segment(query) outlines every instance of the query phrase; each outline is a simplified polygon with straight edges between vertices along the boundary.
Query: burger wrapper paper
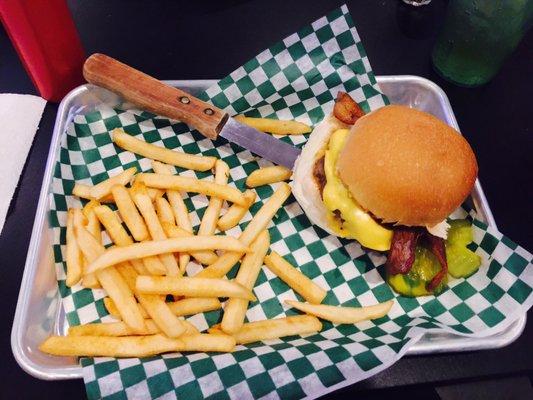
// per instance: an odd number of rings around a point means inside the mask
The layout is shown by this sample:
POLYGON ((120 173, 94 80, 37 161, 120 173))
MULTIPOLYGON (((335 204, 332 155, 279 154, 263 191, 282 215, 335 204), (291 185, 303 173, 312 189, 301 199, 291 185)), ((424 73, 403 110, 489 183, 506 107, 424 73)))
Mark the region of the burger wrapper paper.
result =
MULTIPOLYGON (((384 281, 384 255, 362 249, 357 242, 333 237, 311 224, 292 195, 277 213, 269 227, 271 247, 328 292, 324 304, 352 306, 370 305, 394 299, 394 304, 387 317, 355 324, 336 325, 323 321, 323 331, 301 337, 295 336, 238 346, 233 353, 174 353, 144 358, 81 358, 88 398, 131 398, 197 399, 206 398, 314 398, 372 376, 395 362, 427 332, 444 332, 474 337, 488 336, 503 329, 525 313, 532 303, 533 268, 531 254, 472 215, 474 231, 473 249, 484 259, 479 271, 467 279, 451 280, 448 289, 437 296, 410 298, 397 296, 384 281)), ((295 119, 314 126, 331 112, 338 90, 346 91, 368 112, 387 104, 387 99, 380 92, 361 42, 346 6, 342 6, 267 49, 204 92, 201 97, 230 113, 284 119, 295 119)), ((154 144, 191 153, 220 157, 231 167, 230 185, 243 190, 245 178, 256 168, 270 164, 246 150, 222 140, 213 142, 183 124, 136 110, 121 110, 102 105, 96 112, 76 117, 64 136, 54 176, 51 196, 55 262, 63 307, 70 325, 114 321, 103 305, 104 291, 85 289, 78 285, 69 289, 65 284, 65 228, 68 207, 79 207, 83 204, 72 195, 73 183, 95 184, 132 166, 150 172, 151 161, 113 146, 109 132, 120 126, 128 133, 154 144)), ((285 299, 303 299, 264 266, 253 289, 258 301, 251 303, 246 315, 247 322, 299 314, 283 305, 285 299)), ((229 231, 229 235, 237 236, 275 189, 274 185, 256 188, 258 199, 239 226, 229 231)), ((184 194, 194 226, 198 225, 208 201, 203 195, 184 194)), ((187 317, 201 332, 219 322, 223 313, 219 310, 187 317)), ((178 169, 179 174, 210 180, 213 174, 178 169)), ((305 143, 307 136, 290 136, 282 139, 299 146, 305 143)), ((186 273, 192 276, 202 268, 191 262, 186 273)), ((227 277, 233 278, 238 270, 236 265, 227 277)), ((458 210, 466 217, 467 210, 458 210)))

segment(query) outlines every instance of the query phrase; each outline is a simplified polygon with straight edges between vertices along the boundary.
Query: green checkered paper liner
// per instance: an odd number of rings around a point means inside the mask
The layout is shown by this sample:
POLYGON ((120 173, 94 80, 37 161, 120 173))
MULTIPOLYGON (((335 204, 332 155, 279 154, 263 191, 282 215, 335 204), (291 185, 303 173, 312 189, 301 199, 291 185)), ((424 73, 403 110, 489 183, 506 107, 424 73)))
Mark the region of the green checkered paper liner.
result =
MULTIPOLYGON (((532 255, 474 217, 474 249, 483 259, 483 266, 472 277, 450 281, 448 289, 435 297, 407 298, 396 295, 384 281, 384 255, 362 249, 358 243, 331 236, 311 224, 294 198, 290 197, 269 226, 272 248, 327 290, 326 304, 356 306, 373 304, 396 298, 389 316, 355 325, 336 325, 324 322, 322 332, 304 337, 290 337, 237 347, 232 354, 187 353, 163 355, 139 359, 81 358, 88 397, 114 399, 137 398, 230 398, 312 398, 371 376, 393 364, 426 332, 444 332, 481 337, 503 330, 531 306, 533 279, 532 255)), ((230 113, 285 119, 294 119, 314 125, 331 112, 334 98, 339 90, 347 91, 367 112, 388 103, 380 92, 364 50, 346 6, 342 6, 266 50, 205 91, 201 97, 230 113)), ((189 129, 186 125, 136 110, 118 110, 102 104, 95 112, 75 116, 62 140, 59 161, 56 166, 51 197, 51 219, 54 235, 54 255, 62 304, 70 325, 112 321, 103 304, 104 291, 65 286, 64 254, 67 207, 78 207, 83 204, 71 194, 75 182, 95 184, 132 166, 142 171, 150 171, 150 161, 114 147, 109 132, 118 127, 149 142, 193 153, 220 157, 231 167, 230 183, 243 191, 245 178, 254 170, 270 163, 252 155, 249 151, 221 140, 214 142, 189 129)), ((284 300, 300 297, 264 267, 253 290, 259 301, 251 303, 246 315, 248 321, 277 318, 298 313, 282 306, 284 300)), ((227 232, 237 237, 252 216, 271 195, 275 187, 257 187, 258 199, 240 225, 227 232)), ((204 196, 189 194, 184 197, 194 225, 198 226, 208 201, 204 196)), ((222 310, 187 318, 202 331, 221 320, 222 310)), ((212 174, 178 170, 181 175, 212 179, 212 174)), ((282 138, 300 147, 306 140, 305 135, 282 138)), ((192 276, 201 268, 191 262, 186 273, 192 276)), ((467 216, 466 210, 458 210, 458 216, 467 216)), ((235 277, 236 266, 227 276, 235 277)))

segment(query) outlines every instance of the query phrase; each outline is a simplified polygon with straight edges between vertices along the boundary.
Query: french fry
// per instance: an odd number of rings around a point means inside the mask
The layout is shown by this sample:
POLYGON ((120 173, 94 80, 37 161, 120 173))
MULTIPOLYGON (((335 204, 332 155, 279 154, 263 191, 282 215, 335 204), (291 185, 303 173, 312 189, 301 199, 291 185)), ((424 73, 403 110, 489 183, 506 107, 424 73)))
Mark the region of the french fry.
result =
POLYGON ((180 339, 173 339, 157 334, 159 335, 141 336, 111 337, 93 336, 51 336, 42 343, 39 348, 42 352, 54 355, 65 356, 99 356, 122 357, 145 357, 158 354, 175 351, 177 347, 177 341, 180 339))
POLYGON ((91 323, 83 325, 73 326, 69 327, 68 332, 68 336, 129 336, 138 334, 141 335, 152 335, 162 332, 152 320, 148 319, 145 321, 146 329, 142 332, 134 332, 128 325, 123 322, 99 323, 91 323))
POLYGON ((353 125, 359 118, 365 115, 365 113, 355 101, 345 92, 339 91, 336 98, 334 107, 333 112, 334 116, 340 121, 349 125, 353 125))
POLYGON ((82 212, 85 217, 88 220, 93 210, 97 207, 101 205, 101 203, 97 200, 96 200, 93 199, 86 203, 86 205, 82 208, 82 212))
POLYGON ((161 223, 164 222, 172 224, 175 224, 175 218, 171 207, 168 201, 163 197, 157 197, 154 201, 157 215, 161 223))
POLYGON ((220 334, 224 334, 224 333, 221 328, 221 324, 219 323, 217 323, 208 328, 207 332, 210 333, 215 334, 219 333, 220 334))
MULTIPOLYGON (((148 191, 144 185, 135 182, 134 185, 128 190, 123 187, 115 187, 113 190, 117 192, 117 196, 123 204, 124 208, 120 214, 130 219, 132 224, 135 224, 130 228, 128 224, 127 225, 132 233, 137 229, 139 229, 138 234, 149 239, 149 234, 148 229, 143 218, 139 213, 132 199, 135 194, 140 193, 144 195, 148 195, 148 191)), ((143 264, 149 273, 155 275, 163 275, 167 273, 167 268, 158 256, 150 256, 142 259, 143 264)), ((120 212, 122 206, 118 206, 120 212)))
POLYGON ((179 267, 182 274, 182 275, 186 273, 186 269, 190 261, 190 255, 186 253, 179 253, 178 260, 179 267))
MULTIPOLYGON (((82 276, 82 286, 88 288, 96 289, 101 287, 101 285, 94 273, 88 274, 87 275, 86 270, 88 263, 86 256, 82 250, 82 276)), ((73 209, 74 232, 76 236, 76 227, 85 227, 87 224, 87 218, 83 215, 83 211, 79 209, 73 209)), ((101 232, 98 228, 98 232, 88 232, 90 236, 100 244, 101 242, 101 232)), ((93 228, 97 227, 93 224, 93 228)))
POLYGON ((67 215, 66 240, 66 286, 72 287, 80 281, 82 276, 82 254, 78 246, 74 232, 74 210, 69 208, 67 215))
POLYGON ((111 188, 116 185, 124 185, 124 186, 130 182, 137 171, 136 167, 132 167, 127 169, 119 174, 104 181, 99 183, 91 188, 91 196, 96 199, 100 199, 110 194, 111 192, 111 188))
POLYGON ((237 283, 224 279, 193 278, 187 277, 165 277, 137 276, 136 287, 137 292, 145 294, 172 295, 190 297, 234 297, 255 300, 255 297, 250 290, 237 283))
POLYGON ((141 305, 144 307, 148 314, 165 334, 170 337, 180 337, 187 329, 182 320, 181 320, 174 314, 172 312, 167 304, 161 296, 155 295, 143 294, 139 293, 137 297, 141 305))
MULTIPOLYGON (((220 309, 222 305, 218 298, 185 298, 180 300, 166 303, 174 315, 178 316, 186 316, 220 309)), ((104 300, 104 305, 111 316, 120 319, 120 315, 112 299, 107 296, 104 300)), ((149 318, 148 314, 143 310, 142 310, 144 318, 149 318)))
MULTIPOLYGON (((87 223, 87 219, 83 214, 82 210, 77 208, 72 208, 73 218, 73 222, 74 230, 76 233, 76 228, 79 227, 86 227, 87 223)), ((97 239, 97 238, 93 236, 93 239, 97 239)))
POLYGON ((92 199, 91 194, 91 186, 84 184, 79 183, 75 183, 72 193, 75 196, 86 199, 92 199))
MULTIPOLYGON (((164 229, 166 234, 169 238, 186 237, 194 237, 194 235, 174 225, 162 221, 163 230, 164 229)), ((219 257, 212 251, 202 251, 200 252, 191 252, 191 254, 198 262, 202 264, 207 265, 214 263, 219 257)))
POLYGON ((263 259, 267 267, 276 275, 310 303, 316 304, 320 304, 328 293, 322 288, 316 284, 304 274, 293 266, 287 261, 274 251, 273 251, 263 259))
POLYGON ((167 273, 167 269, 159 257, 160 256, 147 256, 149 257, 144 257, 142 260, 145 267, 149 274, 154 275, 164 275, 167 273))
POLYGON ((130 290, 120 275, 115 268, 110 268, 104 271, 100 271, 95 274, 104 289, 117 306, 119 312, 122 320, 135 332, 144 332, 146 328, 143 317, 140 312, 139 307, 134 298, 130 290))
POLYGON ((111 191, 122 219, 125 223, 132 235, 136 241, 143 241, 148 239, 149 235, 147 227, 142 217, 138 211, 127 189, 121 185, 117 185, 112 187, 111 191))
MULTIPOLYGON (((272 219, 278 210, 289 196, 291 190, 289 184, 282 183, 266 203, 260 209, 248 224, 240 236, 239 241, 245 245, 249 245, 254 241, 261 231, 265 230, 272 219)), ((216 262, 198 273, 195 277, 210 278, 220 278, 227 274, 238 261, 242 257, 242 253, 236 252, 228 252, 220 256, 216 262)))
POLYGON ((317 332, 322 329, 322 324, 316 317, 305 315, 299 316, 291 316, 282 318, 258 321, 247 323, 242 326, 240 330, 232 334, 235 339, 237 344, 244 344, 278 338, 287 336, 308 334, 317 332))
MULTIPOLYGON (((111 298, 107 297, 103 298, 104 305, 109 314, 110 315, 115 318, 120 320, 121 316, 114 302, 111 298)), ((142 307, 140 308, 141 314, 145 319, 150 318, 146 311, 142 307)))
MULTIPOLYGON (((88 232, 101 244, 102 242, 102 235, 99 221, 94 222, 96 215, 91 211, 91 216, 88 222, 86 227, 88 232)), ((101 285, 95 273, 88 274, 83 274, 83 280, 84 284, 91 288, 95 289, 97 288, 101 288, 101 285)), ((85 258, 84 269, 88 265, 89 261, 85 258)))
MULTIPOLYGON (((73 190, 72 195, 89 200, 94 200, 94 198, 91 193, 92 188, 93 186, 88 185, 80 183, 76 183, 74 186, 73 190)), ((99 202, 108 203, 112 203, 113 199, 111 195, 109 194, 105 196, 99 199, 98 198, 99 202)))
POLYGON ((157 160, 165 163, 184 168, 199 171, 206 171, 212 169, 216 161, 216 157, 210 157, 190 154, 154 145, 138 139, 126 133, 121 128, 117 128, 112 131, 112 139, 115 144, 121 148, 154 160, 157 160))
POLYGON ((86 185, 76 183, 73 190, 73 194, 80 197, 90 199, 94 199, 99 200, 109 195, 111 191, 112 186, 117 185, 127 185, 136 173, 136 167, 131 167, 117 175, 109 178, 91 187, 86 185))
POLYGON ((147 357, 153 355, 170 352, 198 351, 203 352, 231 352, 235 345, 235 339, 227 335, 218 335, 203 334, 185 335, 179 338, 169 338, 158 334, 147 336, 131 336, 115 337, 93 336, 52 336, 46 339, 39 347, 42 352, 53 355, 64 356, 141 357, 147 357))
POLYGON ((281 135, 299 135, 311 132, 312 128, 308 125, 294 120, 282 120, 263 118, 246 117, 242 115, 236 115, 234 118, 241 123, 252 127, 262 132, 263 132, 281 135))
POLYGON ((149 187, 164 189, 169 189, 188 192, 198 193, 213 197, 217 197, 228 201, 242 205, 247 204, 242 192, 235 188, 225 185, 221 185, 211 182, 194 178, 174 175, 165 175, 153 173, 142 173, 137 175, 135 179, 149 187))
MULTIPOLYGON (((167 197, 172 209, 176 222, 180 228, 191 233, 193 232, 192 227, 187 208, 179 191, 171 190, 166 190, 167 197)), ((166 164, 156 161, 152 161, 152 168, 156 173, 166 175, 173 175, 172 167, 166 164)), ((179 256, 179 260, 180 272, 184 273, 190 260, 190 255, 186 253, 181 253, 179 256)))
POLYGON ((237 225, 242 219, 250 207, 255 201, 256 197, 256 193, 252 190, 245 190, 244 195, 247 201, 247 206, 242 206, 237 204, 233 204, 222 217, 220 217, 217 223, 218 229, 221 231, 225 231, 230 229, 237 225))
MULTIPOLYGON (((217 224, 224 201, 225 200, 215 197, 211 197, 208 205, 205 211, 198 229, 198 235, 211 235, 215 233, 217 224)), ((221 185, 227 185, 229 173, 229 167, 223 160, 217 160, 215 167, 215 183, 221 185)), ((202 257, 201 253, 199 257, 202 257)))
POLYGON ((248 252, 248 248, 238 240, 230 236, 196 236, 192 237, 173 238, 157 241, 149 241, 133 244, 128 246, 109 248, 97 259, 89 264, 84 273, 90 273, 126 261, 137 258, 142 258, 161 254, 177 252, 190 252, 202 250, 209 250, 218 249, 242 253, 248 252))
MULTIPOLYGON (((126 246, 134 243, 132 239, 123 227, 115 213, 107 206, 100 206, 93 209, 96 215, 106 230, 112 241, 118 246, 126 246)), ((143 261, 147 259, 142 260, 136 259, 129 260, 135 269, 139 274, 147 274, 153 272, 163 274, 165 270, 164 265, 156 258, 159 264, 159 268, 154 271, 148 269, 143 261)))
POLYGON ((89 216, 92 211, 97 207, 101 205, 101 204, 98 200, 92 199, 89 201, 88 201, 82 209, 82 213, 84 217, 88 219, 89 216))
POLYGON ((111 193, 108 194, 98 200, 101 203, 114 203, 114 201, 113 197, 111 193))
MULTIPOLYGON (((93 323, 69 327, 68 334, 70 336, 129 336, 138 334, 147 335, 151 335, 161 333, 161 331, 152 319, 145 320, 146 327, 146 331, 141 333, 136 333, 123 322, 101 323, 93 323)), ((185 335, 198 334, 199 332, 197 328, 187 321, 182 321, 186 326, 185 335)))
POLYGON ((267 228, 268 225, 276 213, 291 193, 291 189, 289 185, 285 183, 281 183, 274 193, 256 214, 248 224, 240 236, 239 239, 243 244, 248 245, 254 241, 261 231, 267 228))
POLYGON ((85 225, 87 230, 97 239, 99 243, 102 243, 102 236, 100 223, 94 211, 95 208, 101 204, 96 200, 92 200, 88 202, 82 210, 82 213, 85 218, 84 222, 86 221, 85 225))
POLYGON ((370 306, 358 307, 347 307, 316 304, 311 304, 290 300, 286 300, 285 303, 307 314, 313 315, 322 319, 330 321, 337 324, 353 324, 362 321, 380 318, 386 316, 393 304, 393 300, 370 306))
POLYGON ((115 214, 109 207, 104 205, 100 205, 93 209, 96 216, 102 225, 103 225, 112 241, 116 244, 120 246, 125 246, 133 243, 133 241, 129 235, 123 227, 118 218, 115 214))
POLYGON ((147 188, 146 191, 146 193, 154 203, 156 199, 163 196, 165 193, 166 192, 160 189, 151 188, 147 188))
POLYGON ((88 219, 88 222, 86 226, 87 229, 101 244, 102 240, 102 233, 100 223, 94 211, 90 211, 88 219))
MULTIPOLYGON (((132 196, 134 201, 145 221, 149 232, 153 240, 163 240, 168 239, 157 216, 155 209, 148 195, 141 193, 136 193, 132 196)), ((180 275, 180 271, 176 260, 172 254, 168 253, 160 253, 160 259, 165 266, 167 275, 172 276, 180 275)))
MULTIPOLYGON (((141 332, 145 331, 146 327, 138 305, 131 291, 126 283, 114 267, 101 270, 96 272, 96 277, 106 292, 114 301, 121 315, 123 321, 132 329, 136 332, 141 332)), ((89 262, 93 261, 105 252, 105 248, 87 231, 83 225, 75 225, 74 228, 77 242, 82 252, 89 262)))
POLYGON ((136 179, 134 179, 129 189, 128 188, 130 195, 131 196, 133 200, 135 195, 140 193, 148 196, 148 193, 147 188, 145 184, 136 179))
POLYGON ((82 212, 87 220, 87 224, 86 229, 101 243, 102 238, 101 235, 101 228, 100 223, 94 211, 96 207, 100 206, 100 202, 96 200, 91 200, 83 207, 82 212))
POLYGON ((184 352, 185 351, 210 352, 229 352, 233 351, 235 344, 235 339, 228 335, 222 335, 199 334, 195 335, 187 335, 180 338, 181 343, 176 351, 184 352))
POLYGON ((272 166, 255 170, 247 177, 246 182, 246 187, 252 188, 264 185, 278 182, 288 180, 292 175, 292 171, 285 167, 281 166, 272 166))
MULTIPOLYGON (((186 206, 181 195, 178 191, 169 189, 166 191, 167 197, 174 213, 177 224, 180 228, 192 233, 192 224, 190 220, 186 206)), ((158 174, 167 175, 173 175, 172 171, 172 167, 166 164, 155 161, 153 161, 152 166, 153 170, 158 174)))
POLYGON ((180 316, 184 316, 191 315, 220 309, 222 305, 218 298, 203 298, 197 297, 195 298, 186 298, 173 302, 167 303, 170 309, 175 315, 180 316))
MULTIPOLYGON (((103 225, 111 239, 117 246, 126 246, 131 244, 134 242, 123 227, 115 213, 107 206, 98 206, 93 209, 94 213, 102 225, 103 225)), ((148 274, 148 271, 142 261, 137 259, 134 259, 130 262, 139 274, 148 274)))
POLYGON ((127 284, 130 289, 134 292, 137 299, 146 312, 153 320, 156 325, 169 337, 178 337, 185 333, 187 328, 183 322, 174 315, 167 304, 162 297, 157 295, 143 294, 136 292, 136 282, 138 275, 132 267, 126 263, 122 263, 115 267, 127 284))
POLYGON ((167 269, 159 257, 159 256, 155 255, 157 256, 150 256, 142 258, 143 264, 148 272, 148 274, 155 275, 164 275, 167 273, 167 269))
MULTIPOLYGON (((205 211, 198 231, 198 235, 211 235, 215 233, 217 223, 224 200, 216 197, 211 197, 208 206, 205 211)), ((215 175, 215 183, 219 185, 227 185, 229 173, 229 167, 223 160, 217 160, 215 167, 216 170, 215 175)))
POLYGON ((200 332, 192 323, 184 319, 180 319, 180 320, 185 327, 186 330, 183 335, 190 335, 199 334, 200 332))
POLYGON ((131 291, 115 268, 109 268, 109 269, 98 271, 96 275, 103 288, 114 302, 116 304, 122 319, 134 332, 144 332, 146 328, 144 322, 144 320, 139 310, 139 306, 135 300, 131 291))
MULTIPOLYGON (((81 284, 84 288, 95 289, 99 289, 103 287, 101 285, 97 278, 95 273, 90 273, 92 274, 86 274, 82 276, 82 280, 81 284)), ((83 262, 83 266, 82 270, 83 272, 86 268, 88 264, 87 260, 84 257, 83 262)))
MULTIPOLYGON (((251 291, 254 286, 265 256, 268 250, 270 243, 270 237, 267 230, 261 232, 255 241, 251 245, 251 251, 245 255, 242 262, 237 275, 235 281, 251 291)), ((221 324, 221 329, 225 332, 229 334, 235 333, 242 327, 249 302, 244 299, 230 298, 225 305, 223 317, 221 324)))

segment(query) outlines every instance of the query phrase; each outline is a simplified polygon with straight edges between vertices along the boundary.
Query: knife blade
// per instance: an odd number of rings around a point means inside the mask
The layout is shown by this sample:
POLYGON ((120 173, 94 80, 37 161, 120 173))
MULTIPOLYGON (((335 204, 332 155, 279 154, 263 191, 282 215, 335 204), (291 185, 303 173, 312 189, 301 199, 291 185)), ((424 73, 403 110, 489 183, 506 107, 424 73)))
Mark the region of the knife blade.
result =
POLYGON ((221 130, 219 135, 229 141, 249 150, 253 153, 266 159, 276 164, 292 169, 296 160, 302 151, 299 148, 245 125, 238 122, 230 117, 221 130))
POLYGON ((171 87, 146 74, 103 54, 93 54, 84 62, 83 75, 88 82, 105 88, 118 94, 126 100, 143 109, 162 116, 182 121, 208 138, 215 140, 219 135, 229 141, 249 150, 253 153, 275 163, 292 169, 295 161, 302 150, 298 148, 236 121, 225 112, 211 104, 202 101, 179 89, 171 87))

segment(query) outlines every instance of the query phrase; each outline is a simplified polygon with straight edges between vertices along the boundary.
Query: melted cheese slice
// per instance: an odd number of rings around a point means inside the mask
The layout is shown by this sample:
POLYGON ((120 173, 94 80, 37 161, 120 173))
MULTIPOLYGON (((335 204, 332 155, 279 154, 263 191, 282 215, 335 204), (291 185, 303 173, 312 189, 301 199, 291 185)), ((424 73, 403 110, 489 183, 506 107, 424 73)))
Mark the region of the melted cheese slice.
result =
POLYGON ((392 237, 392 230, 385 228, 377 222, 367 213, 362 209, 352 197, 348 190, 339 178, 336 169, 336 164, 339 154, 343 147, 349 132, 347 129, 341 129, 334 132, 331 137, 325 155, 325 170, 327 182, 324 188, 323 195, 324 204, 328 211, 328 223, 331 229, 339 236, 357 240, 365 247, 380 251, 389 250, 392 237), (341 217, 344 222, 342 223, 334 216, 334 212, 339 212, 341 217))

